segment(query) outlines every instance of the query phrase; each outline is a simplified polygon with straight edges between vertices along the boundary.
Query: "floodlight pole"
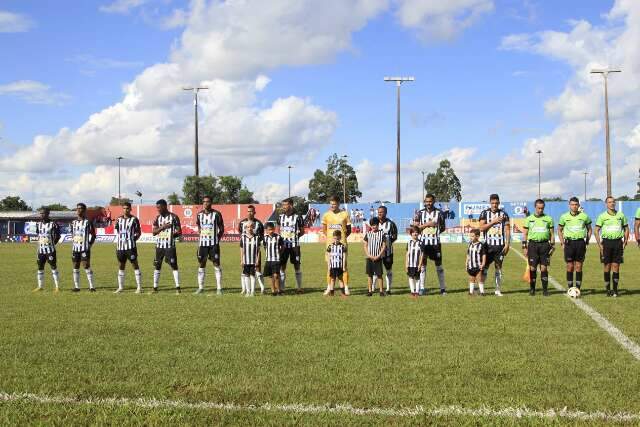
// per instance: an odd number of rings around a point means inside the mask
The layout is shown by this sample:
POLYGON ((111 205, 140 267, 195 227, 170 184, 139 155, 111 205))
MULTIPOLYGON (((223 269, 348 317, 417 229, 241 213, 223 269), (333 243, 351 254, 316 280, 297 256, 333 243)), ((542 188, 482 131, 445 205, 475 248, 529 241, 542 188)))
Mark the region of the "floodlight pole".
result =
POLYGON ((121 156, 116 157, 116 158, 118 162, 118 203, 121 204, 121 160, 125 158, 121 156))
POLYGON ((609 73, 620 73, 622 70, 614 69, 593 69, 590 74, 602 74, 604 81, 605 112, 605 137, 606 163, 607 185, 607 197, 612 196, 612 188, 611 165, 610 142, 609 114, 608 109, 608 77, 609 73))
POLYGON ((289 165, 288 168, 288 196, 290 199, 291 195, 291 170, 294 166, 289 165))
POLYGON ((208 87, 186 87, 182 90, 188 91, 192 91, 194 95, 194 123, 195 135, 194 158, 195 156, 194 162, 195 176, 198 177, 199 175, 199 152, 198 129, 198 92, 201 90, 208 90, 208 87))
POLYGON ((425 175, 426 171, 421 171, 422 177, 422 195, 421 204, 424 200, 425 196, 425 175))
MULTIPOLYGON (((343 203, 345 204, 347 203, 346 192, 346 175, 343 166, 342 170, 343 198, 343 203)), ((340 157, 347 161, 348 157, 349 156, 345 154, 340 157)))
POLYGON ((542 152, 541 150, 537 150, 536 152, 538 155, 538 199, 541 199, 541 158, 542 152))
POLYGON ((587 175, 589 174, 586 170, 584 173, 583 171, 584 179, 584 202, 588 201, 587 200, 587 175))
POLYGON ((384 81, 391 81, 396 82, 397 92, 397 136, 396 159, 396 203, 401 203, 400 182, 400 162, 401 154, 400 147, 400 95, 401 91, 400 89, 403 82, 412 82, 416 79, 411 76, 407 77, 384 77, 384 81))

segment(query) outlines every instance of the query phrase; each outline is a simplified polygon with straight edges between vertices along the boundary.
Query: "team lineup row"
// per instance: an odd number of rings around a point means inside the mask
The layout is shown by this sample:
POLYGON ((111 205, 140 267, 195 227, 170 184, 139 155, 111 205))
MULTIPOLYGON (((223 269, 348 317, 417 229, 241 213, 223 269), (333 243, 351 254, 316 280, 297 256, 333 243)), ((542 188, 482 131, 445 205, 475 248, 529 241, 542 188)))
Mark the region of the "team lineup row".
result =
MULTIPOLYGON (((247 216, 239 223, 242 293, 248 296, 256 295, 256 283, 263 294, 265 288, 263 278, 270 279, 272 296, 281 295, 285 289, 287 263, 293 264, 297 293, 302 293, 300 238, 304 235, 303 216, 294 213, 292 199, 285 199, 276 223, 263 224, 256 218, 254 206, 247 207, 247 216)), ((569 211, 561 216, 556 228, 567 267, 567 287, 579 292, 586 249, 593 233, 597 242, 604 271, 605 287, 609 296, 618 296, 620 266, 630 233, 626 217, 615 209, 615 198, 606 198, 607 210, 597 217, 594 231, 590 217, 580 210, 579 200, 574 197, 569 201, 569 211)), ((500 208, 499 195, 491 194, 489 207, 480 213, 479 228, 471 230, 465 263, 469 279, 469 293, 475 294, 475 285, 482 296, 489 268, 493 263, 495 272, 495 295, 501 296, 503 262, 510 249, 511 231, 509 215, 500 208)), ((425 294, 425 273, 428 259, 435 264, 441 295, 446 294, 440 235, 445 229, 444 214, 434 206, 435 197, 428 193, 421 208, 411 223, 404 264, 412 297, 425 294)), ((370 227, 363 237, 369 297, 377 289, 381 297, 390 294, 392 287, 393 245, 398 236, 397 226, 387 215, 386 206, 379 206, 376 217, 369 219, 370 227)), ((349 296, 348 246, 346 241, 352 230, 348 213, 341 209, 338 198, 331 198, 329 210, 322 217, 322 230, 327 239, 325 258, 327 270, 325 295, 333 296, 337 285, 344 296, 349 296)), ((535 200, 535 211, 524 220, 522 248, 529 262, 530 295, 535 295, 538 268, 544 296, 548 295, 548 267, 555 248, 555 226, 552 218, 544 213, 544 200, 535 200)), ((202 209, 195 218, 199 234, 197 258, 199 263, 197 278, 199 294, 204 292, 207 261, 211 261, 214 269, 217 293, 222 294, 222 270, 220 264, 220 244, 224 231, 223 215, 212 207, 211 198, 204 196, 202 209)), ((153 223, 152 232, 156 239, 153 281, 153 290, 157 292, 163 261, 172 269, 176 292, 181 290, 175 240, 182 234, 179 218, 169 211, 166 200, 156 202, 158 214, 153 223)), ((140 222, 131 213, 131 205, 125 202, 123 215, 116 219, 116 256, 119 264, 117 293, 124 291, 125 265, 130 261, 135 273, 136 293, 142 292, 142 277, 138 262, 137 241, 141 235, 140 222)), ((95 291, 91 261, 91 250, 96 234, 92 222, 86 218, 86 204, 80 203, 76 207, 77 218, 71 223, 73 276, 73 291, 80 291, 80 265, 84 267, 90 291, 95 291)), ((49 211, 45 209, 35 229, 38 235, 37 291, 44 289, 44 269, 47 262, 51 267, 55 290, 59 288, 56 248, 60 235, 58 225, 49 218, 49 211)), ((635 219, 636 237, 640 230, 640 208, 635 219)))

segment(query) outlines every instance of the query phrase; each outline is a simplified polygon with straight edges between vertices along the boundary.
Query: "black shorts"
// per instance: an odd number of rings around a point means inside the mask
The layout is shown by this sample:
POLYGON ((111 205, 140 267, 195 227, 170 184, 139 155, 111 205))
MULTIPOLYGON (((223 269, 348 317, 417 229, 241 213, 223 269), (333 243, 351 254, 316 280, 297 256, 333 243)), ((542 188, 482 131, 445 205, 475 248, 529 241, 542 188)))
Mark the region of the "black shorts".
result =
POLYGON ((566 263, 575 262, 583 262, 585 258, 586 250, 586 241, 583 239, 579 239, 573 240, 565 239, 564 244, 564 258, 566 263))
POLYGON ((548 241, 539 242, 533 241, 529 241, 528 244, 527 255, 528 261, 530 266, 535 268, 539 265, 547 266, 550 265, 550 252, 551 246, 548 241))
POLYGON ((79 252, 73 251, 72 254, 72 261, 75 262, 85 261, 89 263, 91 255, 90 250, 79 252))
POLYGON ((384 266, 386 270, 391 270, 393 265, 393 253, 389 254, 391 255, 382 258, 382 261, 384 266))
POLYGON ((172 266, 172 268, 177 268, 177 254, 175 246, 170 248, 156 248, 155 258, 154 263, 154 267, 158 270, 160 270, 162 265, 163 260, 168 264, 172 266))
POLYGON ((38 253, 37 256, 37 261, 38 269, 41 270, 43 269, 46 263, 50 263, 49 264, 53 270, 57 268, 57 255, 56 251, 53 252, 48 254, 44 254, 38 253))
POLYGON ((503 249, 504 251, 504 245, 485 245, 487 259, 485 267, 485 271, 493 262, 497 266, 501 266, 504 259, 503 249))
POLYGON ((366 272, 367 276, 371 277, 375 275, 379 278, 382 278, 383 272, 383 264, 381 259, 376 261, 372 261, 371 259, 367 258, 366 263, 366 272))
POLYGON ((437 244, 435 245, 423 245, 423 263, 427 264, 426 263, 427 259, 430 259, 434 261, 436 265, 440 265, 442 261, 442 257, 441 244, 437 244))
POLYGON ((467 268, 467 272, 469 276, 476 277, 481 270, 478 268, 467 268))
POLYGON ((274 261, 266 261, 265 264, 263 272, 263 276, 268 277, 266 276, 270 277, 274 275, 278 275, 279 277, 280 271, 280 262, 274 261))
POLYGON ((408 267, 407 272, 407 276, 412 279, 418 280, 420 277, 420 268, 416 267, 408 267))
POLYGON ((343 273, 343 269, 341 268, 332 268, 329 270, 329 274, 330 278, 335 279, 342 279, 343 273))
POLYGON ((256 266, 254 265, 248 264, 244 264, 242 270, 242 275, 245 275, 252 276, 256 274, 256 266))
POLYGON ((123 263, 127 261, 128 260, 132 262, 137 260, 138 257, 137 248, 131 248, 133 249, 123 250, 117 250, 116 253, 117 260, 121 263, 123 263))
POLYGON ((281 263, 285 266, 289 260, 294 266, 300 265, 301 259, 300 246, 294 247, 286 247, 283 251, 281 257, 281 263))
POLYGON ((623 264, 623 243, 622 239, 603 239, 602 242, 603 250, 601 258, 601 262, 605 264, 615 263, 619 264, 623 264))
POLYGON ((197 257, 200 262, 206 261, 208 259, 216 263, 220 262, 220 245, 213 245, 211 246, 198 246, 197 257))

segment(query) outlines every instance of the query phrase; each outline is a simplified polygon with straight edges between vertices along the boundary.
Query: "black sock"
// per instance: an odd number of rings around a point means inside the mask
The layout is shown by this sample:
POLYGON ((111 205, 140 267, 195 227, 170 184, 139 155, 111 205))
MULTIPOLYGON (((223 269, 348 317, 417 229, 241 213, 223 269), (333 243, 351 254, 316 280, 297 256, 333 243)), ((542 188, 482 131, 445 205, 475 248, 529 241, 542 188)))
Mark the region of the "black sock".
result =
POLYGON ((537 270, 530 270, 530 289, 535 290, 537 274, 537 270))
POLYGON ((573 287, 573 272, 571 272, 567 271, 566 273, 567 287, 569 288, 573 287))
POLYGON ((609 272, 604 272, 604 279, 606 290, 610 290, 611 273, 609 272))
POLYGON ((612 276, 613 286, 613 291, 617 293, 618 289, 619 277, 619 272, 613 272, 612 276))
POLYGON ((581 287, 582 281, 582 271, 580 271, 575 273, 575 279, 576 287, 579 288, 581 287))
POLYGON ((541 280, 543 291, 547 291, 548 287, 548 271, 542 271, 541 274, 541 280))

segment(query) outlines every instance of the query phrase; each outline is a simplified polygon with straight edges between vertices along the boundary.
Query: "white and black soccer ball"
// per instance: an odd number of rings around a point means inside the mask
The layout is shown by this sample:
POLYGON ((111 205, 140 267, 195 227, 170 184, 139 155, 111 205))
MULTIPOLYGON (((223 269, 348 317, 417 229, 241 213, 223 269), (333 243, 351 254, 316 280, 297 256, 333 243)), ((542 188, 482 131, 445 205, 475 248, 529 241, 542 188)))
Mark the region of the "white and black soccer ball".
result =
POLYGON ((575 287, 572 287, 567 290, 567 295, 572 298, 579 298, 581 293, 579 288, 575 287))

